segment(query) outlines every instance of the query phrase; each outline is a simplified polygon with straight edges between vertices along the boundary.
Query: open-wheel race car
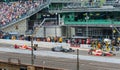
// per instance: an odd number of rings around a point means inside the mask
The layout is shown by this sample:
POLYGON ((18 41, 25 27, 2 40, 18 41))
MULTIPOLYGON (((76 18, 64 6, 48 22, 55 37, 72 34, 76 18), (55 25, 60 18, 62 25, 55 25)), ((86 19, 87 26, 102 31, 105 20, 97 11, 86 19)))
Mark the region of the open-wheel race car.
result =
MULTIPOLYGON (((32 47, 28 46, 24 44, 25 45, 19 45, 15 44, 14 47, 16 49, 25 49, 32 50, 32 47)), ((37 50, 38 46, 39 45, 35 44, 34 43, 33 50, 37 50)))
POLYGON ((71 48, 64 48, 61 46, 57 46, 50 49, 55 52, 73 52, 76 51, 71 48))
POLYGON ((104 51, 100 49, 96 50, 94 49, 90 49, 88 52, 88 54, 98 56, 115 56, 116 54, 114 52, 110 51, 111 52, 104 51))
POLYGON ((15 44, 14 47, 16 49, 25 49, 32 50, 32 48, 26 45, 19 45, 15 44))

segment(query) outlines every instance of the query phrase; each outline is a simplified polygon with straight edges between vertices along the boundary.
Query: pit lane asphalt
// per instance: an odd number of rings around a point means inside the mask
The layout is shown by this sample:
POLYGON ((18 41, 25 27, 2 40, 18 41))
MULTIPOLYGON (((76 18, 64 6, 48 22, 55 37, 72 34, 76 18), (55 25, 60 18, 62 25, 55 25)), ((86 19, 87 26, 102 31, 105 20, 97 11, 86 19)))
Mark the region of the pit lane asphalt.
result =
MULTIPOLYGON (((8 48, 6 47, 11 48, 15 48, 13 46, 15 45, 10 44, 6 44, 0 43, 0 47, 4 47, 8 48)), ((42 47, 38 47, 37 51, 41 51, 42 50, 47 51, 51 51, 51 48, 42 47)), ((79 51, 80 53, 78 54, 83 55, 89 55, 87 54, 88 50, 89 49, 83 50, 83 49, 79 51)), ((74 48, 75 52, 66 52, 72 54, 77 54, 77 50, 76 52, 77 48, 74 48)))
MULTIPOLYGON (((115 52, 116 54, 116 56, 109 56, 111 57, 107 56, 97 56, 89 55, 88 52, 89 49, 79 49, 79 55, 88 56, 88 57, 91 56, 95 57, 99 57, 112 58, 120 59, 120 51, 115 52)), ((15 45, 10 44, 6 44, 0 43, 0 47, 11 48, 15 48, 13 46, 15 45)), ((49 54, 49 51, 52 52, 51 49, 52 48, 48 48, 44 47, 46 48, 42 47, 38 47, 37 51, 48 51, 49 54)), ((70 54, 77 55, 77 48, 74 48, 75 52, 67 52, 67 54, 70 54)), ((65 53, 64 51, 63 53, 65 53)))
MULTIPOLYGON (((81 55, 85 55, 90 56, 92 55, 88 55, 88 53, 89 49, 79 49, 79 54, 81 55)), ((0 47, 4 47, 13 48, 14 45, 10 44, 6 44, 0 43, 0 47)), ((38 49, 38 51, 42 50, 47 51, 51 51, 51 48, 43 47, 38 47, 37 51, 38 49)), ((115 52, 116 54, 116 56, 112 56, 109 58, 113 57, 116 58, 120 58, 120 51, 115 52)), ((77 54, 77 49, 79 48, 71 47, 72 48, 76 51, 74 52, 66 52, 72 54, 77 54)), ((103 57, 104 57, 104 56, 103 55, 103 57)))

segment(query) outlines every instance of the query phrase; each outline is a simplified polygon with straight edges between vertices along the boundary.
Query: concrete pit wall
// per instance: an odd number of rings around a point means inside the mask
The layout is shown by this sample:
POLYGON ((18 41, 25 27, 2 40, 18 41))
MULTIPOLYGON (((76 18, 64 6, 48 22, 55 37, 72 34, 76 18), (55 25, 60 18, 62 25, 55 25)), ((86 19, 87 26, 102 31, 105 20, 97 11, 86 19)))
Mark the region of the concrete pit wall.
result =
POLYGON ((16 63, 6 62, 0 61, 0 70, 64 70, 62 69, 53 68, 49 67, 37 66, 28 65, 16 63))

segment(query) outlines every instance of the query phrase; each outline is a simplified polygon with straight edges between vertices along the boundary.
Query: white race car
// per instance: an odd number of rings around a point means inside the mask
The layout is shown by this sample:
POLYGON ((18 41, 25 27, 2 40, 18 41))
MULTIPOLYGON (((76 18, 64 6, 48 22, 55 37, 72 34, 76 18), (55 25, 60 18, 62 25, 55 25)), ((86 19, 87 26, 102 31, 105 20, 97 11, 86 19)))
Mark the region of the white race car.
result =
POLYGON ((67 49, 69 48, 64 48, 61 46, 57 46, 55 47, 54 47, 50 50, 57 52, 73 52, 75 51, 71 48, 67 49))

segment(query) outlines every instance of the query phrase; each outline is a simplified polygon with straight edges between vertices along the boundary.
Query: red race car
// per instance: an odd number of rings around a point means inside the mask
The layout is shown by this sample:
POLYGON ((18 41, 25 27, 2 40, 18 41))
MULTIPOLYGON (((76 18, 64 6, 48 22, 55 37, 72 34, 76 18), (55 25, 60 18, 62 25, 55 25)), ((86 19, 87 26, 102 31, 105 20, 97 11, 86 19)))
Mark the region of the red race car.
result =
POLYGON ((14 47, 15 49, 19 49, 17 48, 21 49, 25 49, 32 50, 32 48, 26 45, 19 45, 15 44, 14 47))
POLYGON ((103 51, 100 49, 96 50, 94 49, 90 49, 88 52, 88 54, 98 56, 114 56, 117 55, 112 52, 103 51))

